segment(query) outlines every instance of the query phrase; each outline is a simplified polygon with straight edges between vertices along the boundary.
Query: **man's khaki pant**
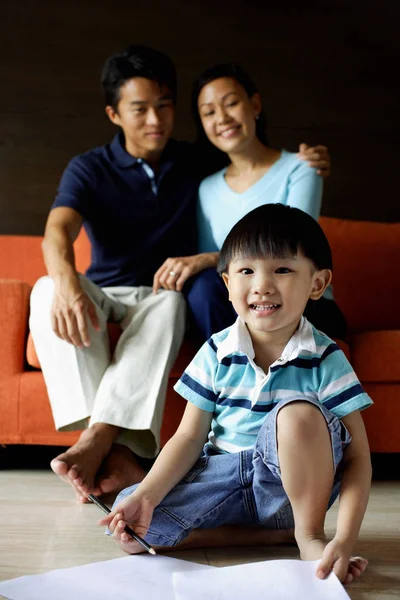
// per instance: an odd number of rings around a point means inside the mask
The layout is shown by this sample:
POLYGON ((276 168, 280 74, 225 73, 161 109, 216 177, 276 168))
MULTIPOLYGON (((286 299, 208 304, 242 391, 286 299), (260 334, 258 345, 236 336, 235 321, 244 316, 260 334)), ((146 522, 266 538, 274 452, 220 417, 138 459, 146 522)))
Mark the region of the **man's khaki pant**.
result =
POLYGON ((100 332, 89 326, 91 346, 80 349, 57 337, 52 329, 50 316, 54 289, 53 279, 43 276, 34 286, 31 297, 30 327, 47 388, 56 428, 63 431, 81 429, 98 422, 115 425, 122 429, 117 441, 127 446, 140 456, 150 458, 158 454, 160 443, 160 434, 169 372, 177 356, 185 332, 185 302, 181 293, 162 290, 154 295, 150 287, 114 287, 102 288, 80 275, 83 289, 95 304, 100 324, 100 332), (119 322, 123 331, 112 358, 110 354, 107 326, 108 321, 119 322))

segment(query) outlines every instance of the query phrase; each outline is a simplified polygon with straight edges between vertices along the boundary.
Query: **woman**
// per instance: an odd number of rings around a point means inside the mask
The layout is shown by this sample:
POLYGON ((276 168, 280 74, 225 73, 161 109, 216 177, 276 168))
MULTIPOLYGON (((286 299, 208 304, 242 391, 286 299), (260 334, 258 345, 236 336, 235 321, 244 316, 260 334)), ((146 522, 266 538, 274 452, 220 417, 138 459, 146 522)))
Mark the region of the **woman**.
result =
MULTIPOLYGON (((262 112, 261 98, 253 82, 240 66, 230 63, 211 67, 195 82, 192 99, 194 114, 199 133, 199 141, 204 145, 212 143, 217 161, 224 155, 230 160, 228 165, 202 181, 199 191, 198 216, 199 254, 192 257, 169 258, 158 270, 154 279, 154 290, 162 287, 184 291, 197 328, 203 340, 208 339, 212 334, 232 324, 236 317, 223 284, 216 271, 219 251, 226 236, 235 223, 247 213, 262 204, 277 202, 297 207, 318 219, 320 212, 322 196, 322 179, 317 172, 295 154, 271 148, 266 144, 264 116, 262 112)), ((344 339, 346 331, 346 322, 334 299, 330 287, 319 301, 310 301, 305 314, 314 325, 332 337, 344 339)), ((318 166, 325 166, 323 161, 318 166)))

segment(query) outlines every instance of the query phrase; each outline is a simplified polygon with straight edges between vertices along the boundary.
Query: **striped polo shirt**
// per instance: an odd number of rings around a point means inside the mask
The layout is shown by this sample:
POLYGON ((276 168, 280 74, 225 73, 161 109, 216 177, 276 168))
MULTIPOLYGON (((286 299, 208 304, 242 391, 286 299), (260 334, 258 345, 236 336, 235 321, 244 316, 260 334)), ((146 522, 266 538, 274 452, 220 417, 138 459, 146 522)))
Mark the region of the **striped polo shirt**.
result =
POLYGON ((258 433, 267 414, 282 400, 303 400, 310 399, 320 402, 336 416, 342 418, 356 410, 362 410, 372 404, 370 397, 366 394, 346 357, 337 344, 315 327, 303 316, 298 328, 285 347, 280 358, 275 361, 266 373, 254 363, 255 354, 250 334, 240 316, 234 325, 212 336, 201 348, 174 387, 179 394, 202 410, 214 413, 208 438, 211 445, 224 452, 236 452, 254 447, 258 433))

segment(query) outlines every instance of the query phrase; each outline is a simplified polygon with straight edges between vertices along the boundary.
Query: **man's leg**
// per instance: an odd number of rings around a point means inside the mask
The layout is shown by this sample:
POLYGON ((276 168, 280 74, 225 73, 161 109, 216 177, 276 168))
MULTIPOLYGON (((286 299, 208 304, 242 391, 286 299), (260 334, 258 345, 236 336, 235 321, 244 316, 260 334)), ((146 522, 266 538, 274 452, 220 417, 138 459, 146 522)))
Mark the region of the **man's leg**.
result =
MULTIPOLYGON (((98 387, 110 361, 110 356, 107 323, 107 319, 120 320, 124 317, 126 310, 124 306, 106 296, 98 286, 81 276, 81 285, 95 304, 100 326, 100 332, 90 327, 90 346, 80 349, 57 337, 52 330, 50 317, 54 288, 53 280, 48 277, 41 278, 34 287, 31 297, 30 327, 47 388, 56 428, 63 431, 85 429, 92 411, 98 387)), ((91 439, 93 434, 97 437, 115 438, 118 433, 117 428, 104 426, 95 431, 84 430, 78 443, 52 461, 51 466, 60 477, 72 483, 79 484, 84 480, 92 482, 104 456, 99 456, 97 452, 89 452, 93 445, 91 439)))
POLYGON ((231 325, 235 322, 237 316, 228 297, 228 293, 225 284, 215 269, 209 268, 201 272, 189 280, 187 286, 183 291, 187 299, 188 304, 192 319, 195 325, 196 332, 202 343, 210 338, 212 334, 222 330, 231 325))
POLYGON ((130 298, 126 296, 120 300, 130 307, 122 325, 124 330, 118 342, 112 362, 105 373, 98 390, 91 420, 91 428, 100 423, 107 423, 118 428, 119 432, 115 445, 100 474, 97 484, 102 493, 115 493, 127 486, 138 481, 143 477, 128 459, 127 449, 144 458, 152 458, 158 453, 160 445, 160 436, 169 372, 175 360, 182 342, 185 330, 185 301, 180 293, 162 290, 157 294, 152 294, 151 288, 139 288, 130 298))

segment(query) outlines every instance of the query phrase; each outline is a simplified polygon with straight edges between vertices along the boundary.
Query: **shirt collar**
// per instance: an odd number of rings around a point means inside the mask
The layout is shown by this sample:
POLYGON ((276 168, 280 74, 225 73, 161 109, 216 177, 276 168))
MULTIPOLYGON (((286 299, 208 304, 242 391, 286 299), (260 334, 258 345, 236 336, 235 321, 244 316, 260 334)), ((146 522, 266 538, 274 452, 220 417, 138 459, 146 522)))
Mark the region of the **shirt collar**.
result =
MULTIPOLYGON (((120 167, 125 168, 133 167, 136 163, 140 164, 141 160, 128 153, 125 148, 125 140, 123 132, 119 131, 115 136, 110 145, 111 150, 113 155, 120 167)), ((169 168, 173 164, 175 157, 177 143, 173 140, 169 140, 161 156, 161 164, 163 168, 169 168)))
MULTIPOLYGON (((239 316, 236 321, 231 327, 227 336, 218 347, 217 354, 217 359, 220 362, 229 355, 241 353, 247 355, 250 360, 254 360, 255 354, 250 334, 244 321, 239 316)), ((311 323, 302 315, 298 328, 286 345, 279 360, 280 364, 285 363, 298 357, 301 352, 305 352, 314 354, 318 352, 311 323)))

